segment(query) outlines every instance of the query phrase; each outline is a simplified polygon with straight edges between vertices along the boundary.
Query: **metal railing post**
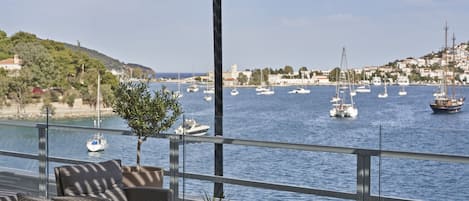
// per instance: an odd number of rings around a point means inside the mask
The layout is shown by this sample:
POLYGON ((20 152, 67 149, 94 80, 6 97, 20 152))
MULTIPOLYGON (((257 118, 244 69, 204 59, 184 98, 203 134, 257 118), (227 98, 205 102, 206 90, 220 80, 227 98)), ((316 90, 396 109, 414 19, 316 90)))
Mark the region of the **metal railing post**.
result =
POLYGON ((47 133, 46 128, 47 130, 47 125, 41 124, 37 124, 39 140, 38 146, 39 150, 38 149, 39 169, 39 193, 40 195, 44 195, 45 198, 48 198, 48 150, 47 133))
POLYGON ((363 152, 365 151, 358 151, 357 156, 357 200, 362 201, 367 201, 371 199, 370 194, 370 181, 371 159, 371 155, 368 153, 363 152))
POLYGON ((170 139, 170 188, 173 192, 173 196, 172 200, 177 201, 179 196, 179 191, 178 193, 179 187, 179 179, 178 175, 179 171, 179 136, 171 136, 170 139))

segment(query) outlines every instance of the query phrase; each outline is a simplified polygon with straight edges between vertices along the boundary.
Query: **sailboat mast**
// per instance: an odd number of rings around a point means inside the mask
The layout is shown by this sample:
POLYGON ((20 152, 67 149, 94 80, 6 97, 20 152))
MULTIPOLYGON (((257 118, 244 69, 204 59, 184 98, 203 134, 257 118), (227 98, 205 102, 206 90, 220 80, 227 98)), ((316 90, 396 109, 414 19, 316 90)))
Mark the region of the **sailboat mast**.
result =
POLYGON ((445 23, 445 28, 444 26, 445 34, 445 45, 444 50, 442 56, 445 60, 444 76, 443 75, 444 79, 443 78, 444 89, 445 97, 449 96, 448 95, 448 84, 447 79, 448 69, 448 65, 447 44, 447 38, 448 26, 446 21, 445 23))
POLYGON ((98 70, 98 76, 97 91, 97 111, 98 109, 97 114, 97 128, 100 128, 100 122, 101 124, 100 115, 100 74, 98 70))
MULTIPOLYGON (((454 32, 453 31, 452 44, 452 64, 454 69, 456 67, 455 63, 456 65, 455 52, 455 40, 456 40, 454 32)), ((452 83, 452 98, 455 98, 455 83, 454 76, 454 72, 453 70, 452 83)))

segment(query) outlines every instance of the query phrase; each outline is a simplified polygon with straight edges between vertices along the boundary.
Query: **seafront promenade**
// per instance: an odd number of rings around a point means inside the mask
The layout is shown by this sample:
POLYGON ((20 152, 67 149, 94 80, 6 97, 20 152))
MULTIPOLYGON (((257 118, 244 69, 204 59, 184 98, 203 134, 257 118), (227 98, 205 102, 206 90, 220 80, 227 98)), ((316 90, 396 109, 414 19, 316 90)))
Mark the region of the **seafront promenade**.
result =
MULTIPOLYGON (((97 109, 87 104, 83 104, 81 99, 76 99, 73 107, 69 107, 66 103, 60 103, 56 102, 52 103, 55 113, 52 118, 66 119, 67 118, 78 118, 93 117, 97 116, 97 109)), ((13 103, 9 106, 3 106, 0 111, 0 119, 39 119, 44 117, 45 115, 44 111, 41 110, 43 103, 27 104, 23 109, 19 109, 18 104, 13 103)), ((107 116, 114 115, 112 108, 108 107, 101 107, 100 110, 102 116, 107 116)))

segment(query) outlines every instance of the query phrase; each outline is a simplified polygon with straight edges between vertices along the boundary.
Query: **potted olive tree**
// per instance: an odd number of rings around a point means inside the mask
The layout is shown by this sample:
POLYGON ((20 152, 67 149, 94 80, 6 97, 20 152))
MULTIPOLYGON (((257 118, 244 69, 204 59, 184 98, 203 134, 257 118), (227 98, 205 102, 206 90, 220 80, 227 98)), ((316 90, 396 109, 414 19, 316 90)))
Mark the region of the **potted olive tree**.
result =
POLYGON ((114 90, 115 99, 113 103, 113 111, 126 121, 132 132, 137 135, 137 145, 136 166, 127 167, 123 167, 123 181, 126 186, 156 186, 161 187, 163 180, 163 168, 143 166, 140 165, 141 149, 141 145, 146 141, 148 137, 157 135, 171 127, 182 113, 181 106, 176 97, 172 92, 168 92, 164 87, 155 91, 150 91, 148 82, 130 82, 126 83, 120 83, 114 90))

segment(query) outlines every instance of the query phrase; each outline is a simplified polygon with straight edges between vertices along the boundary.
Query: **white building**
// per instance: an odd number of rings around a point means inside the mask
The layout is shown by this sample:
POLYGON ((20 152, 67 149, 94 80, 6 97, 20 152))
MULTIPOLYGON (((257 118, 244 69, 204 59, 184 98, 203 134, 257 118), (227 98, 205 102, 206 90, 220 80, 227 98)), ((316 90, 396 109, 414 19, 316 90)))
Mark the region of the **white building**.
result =
POLYGON ((2 68, 8 71, 19 70, 22 68, 21 64, 22 62, 17 55, 13 55, 15 56, 12 58, 5 59, 0 61, 0 68, 2 68))

